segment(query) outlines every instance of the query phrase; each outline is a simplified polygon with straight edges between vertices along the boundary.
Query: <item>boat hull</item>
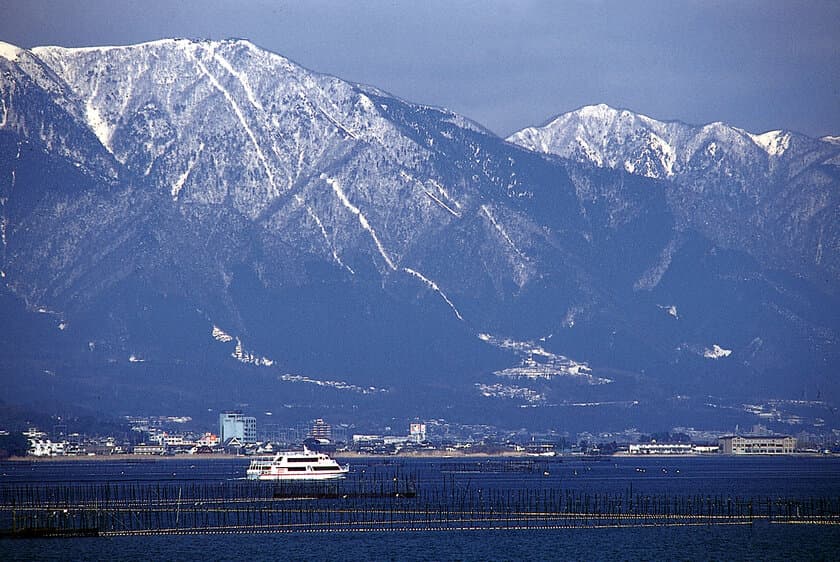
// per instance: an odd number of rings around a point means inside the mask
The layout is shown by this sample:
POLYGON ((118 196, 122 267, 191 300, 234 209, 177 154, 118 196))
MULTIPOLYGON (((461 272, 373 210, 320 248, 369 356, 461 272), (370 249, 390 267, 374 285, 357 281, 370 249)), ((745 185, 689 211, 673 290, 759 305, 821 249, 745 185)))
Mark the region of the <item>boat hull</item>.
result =
POLYGON ((292 474, 287 473, 281 474, 262 473, 260 474, 248 474, 246 478, 250 480, 269 481, 319 481, 340 479, 346 477, 347 471, 332 473, 314 473, 292 474))

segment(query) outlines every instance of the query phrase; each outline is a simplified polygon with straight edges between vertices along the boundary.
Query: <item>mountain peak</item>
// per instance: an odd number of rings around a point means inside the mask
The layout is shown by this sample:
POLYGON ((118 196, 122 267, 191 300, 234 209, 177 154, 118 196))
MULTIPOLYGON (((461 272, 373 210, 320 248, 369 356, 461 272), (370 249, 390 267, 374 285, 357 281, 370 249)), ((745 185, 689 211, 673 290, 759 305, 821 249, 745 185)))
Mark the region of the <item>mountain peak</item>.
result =
POLYGON ((606 104, 600 103, 601 104, 587 105, 582 107, 577 110, 569 112, 584 117, 602 118, 606 116, 613 116, 621 113, 621 110, 612 107, 606 104))
MULTIPOLYGON (((807 142, 809 138, 784 130, 774 130, 756 134, 719 121, 697 126, 677 121, 662 121, 625 109, 617 109, 605 104, 586 106, 557 116, 541 127, 529 127, 513 134, 507 140, 531 150, 595 164, 600 167, 610 167, 653 178, 669 178, 700 163, 688 164, 698 155, 705 151, 714 159, 726 154, 742 163, 750 162, 767 166, 766 157, 780 158, 789 150, 794 136, 807 142)), ((825 137, 823 141, 837 145, 837 137, 825 137)))
POLYGON ((629 172, 653 178, 671 177, 675 172, 677 161, 677 152, 674 145, 684 125, 677 123, 665 123, 625 109, 617 109, 605 104, 585 106, 557 117, 542 127, 530 127, 510 136, 508 141, 536 151, 592 163, 597 166, 624 169, 629 172), (634 152, 630 155, 621 154, 628 149, 634 152))

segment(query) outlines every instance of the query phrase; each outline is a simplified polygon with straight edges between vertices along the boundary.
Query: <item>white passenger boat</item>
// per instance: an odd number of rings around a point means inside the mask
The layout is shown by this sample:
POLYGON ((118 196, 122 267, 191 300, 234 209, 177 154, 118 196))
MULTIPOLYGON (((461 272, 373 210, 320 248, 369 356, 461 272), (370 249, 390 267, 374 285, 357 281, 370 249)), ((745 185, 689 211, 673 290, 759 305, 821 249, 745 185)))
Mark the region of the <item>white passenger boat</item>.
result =
POLYGON ((292 481, 303 480, 326 480, 344 477, 349 471, 349 465, 342 466, 326 454, 314 452, 304 448, 303 452, 279 452, 271 456, 263 456, 253 458, 246 473, 247 479, 256 480, 287 480, 292 481))

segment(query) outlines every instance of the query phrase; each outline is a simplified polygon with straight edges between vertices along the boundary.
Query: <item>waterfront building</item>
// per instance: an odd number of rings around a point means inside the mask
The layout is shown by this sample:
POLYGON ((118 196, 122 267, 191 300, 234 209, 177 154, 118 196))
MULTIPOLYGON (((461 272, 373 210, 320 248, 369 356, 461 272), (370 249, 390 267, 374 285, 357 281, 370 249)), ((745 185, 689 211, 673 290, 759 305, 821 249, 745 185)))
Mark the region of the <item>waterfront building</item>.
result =
POLYGON ((628 453, 636 455, 636 454, 642 454, 671 455, 684 454, 688 454, 693 452, 693 445, 689 443, 661 443, 652 442, 648 443, 630 444, 628 453))
POLYGON ((219 422, 220 424, 220 439, 222 443, 226 443, 230 438, 235 438, 243 444, 252 444, 257 442, 256 418, 243 415, 241 411, 228 411, 220 414, 219 422))
POLYGON ((796 443, 796 439, 790 436, 736 436, 724 436, 719 439, 720 449, 723 454, 730 454, 734 455, 745 454, 762 454, 766 455, 775 454, 790 454, 795 451, 796 443))

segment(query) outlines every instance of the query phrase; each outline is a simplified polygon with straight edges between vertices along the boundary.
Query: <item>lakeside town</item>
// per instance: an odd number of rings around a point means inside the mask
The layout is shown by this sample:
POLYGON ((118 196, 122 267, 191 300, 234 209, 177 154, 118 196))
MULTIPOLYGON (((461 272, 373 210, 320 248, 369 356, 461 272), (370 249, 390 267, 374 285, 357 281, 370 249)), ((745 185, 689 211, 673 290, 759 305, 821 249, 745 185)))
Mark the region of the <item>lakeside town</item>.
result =
POLYGON ((594 457, 616 455, 790 455, 794 454, 833 455, 840 454, 840 431, 834 430, 824 433, 801 432, 795 435, 779 434, 761 424, 732 432, 675 427, 665 432, 646 434, 632 427, 619 432, 581 432, 576 434, 560 431, 536 432, 526 430, 506 431, 490 425, 463 425, 439 419, 410 422, 405 428, 386 426, 377 432, 363 432, 348 424, 332 424, 320 418, 299 423, 293 426, 273 423, 257 424, 256 418, 237 410, 221 412, 217 427, 198 429, 190 416, 127 416, 124 420, 128 430, 124 435, 70 432, 59 418, 50 430, 33 426, 17 433, 0 429, 0 458, 20 458, 35 459, 85 457, 107 458, 117 455, 136 455, 166 457, 188 455, 227 456, 269 455, 278 451, 307 449, 331 454, 373 456, 457 456, 480 455, 517 456, 555 456, 562 455, 594 457))

